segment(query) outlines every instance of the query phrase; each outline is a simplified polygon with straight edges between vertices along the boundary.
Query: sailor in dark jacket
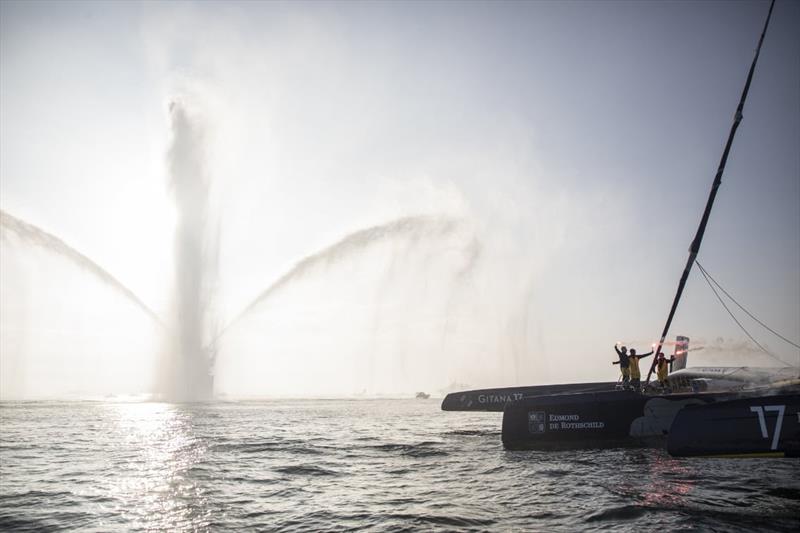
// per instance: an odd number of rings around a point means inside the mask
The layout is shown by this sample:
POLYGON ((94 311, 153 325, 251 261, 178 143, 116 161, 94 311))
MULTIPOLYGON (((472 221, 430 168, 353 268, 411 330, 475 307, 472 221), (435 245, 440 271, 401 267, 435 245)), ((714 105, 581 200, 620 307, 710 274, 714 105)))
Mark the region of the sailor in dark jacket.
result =
POLYGON ((627 352, 627 348, 623 345, 620 349, 616 344, 614 347, 619 359, 618 361, 614 361, 612 364, 619 364, 622 377, 622 388, 629 388, 630 377, 629 366, 630 366, 628 353, 627 352))
POLYGON ((653 350, 645 354, 638 355, 634 349, 630 349, 629 353, 630 373, 631 385, 635 390, 639 390, 640 386, 640 379, 641 377, 639 365, 639 361, 641 358, 645 358, 653 354, 653 350))

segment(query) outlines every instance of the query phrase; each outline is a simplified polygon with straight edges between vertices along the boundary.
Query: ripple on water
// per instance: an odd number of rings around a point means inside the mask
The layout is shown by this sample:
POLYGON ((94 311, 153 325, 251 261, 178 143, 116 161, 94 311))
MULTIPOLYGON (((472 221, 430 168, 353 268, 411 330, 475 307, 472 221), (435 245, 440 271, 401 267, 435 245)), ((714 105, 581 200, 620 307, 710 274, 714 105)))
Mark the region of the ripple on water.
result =
POLYGON ((467 517, 451 515, 438 515, 423 513, 418 514, 414 513, 394 513, 386 516, 389 519, 394 519, 403 522, 408 522, 417 526, 446 526, 462 528, 467 527, 489 527, 497 522, 493 519, 487 518, 467 517))
MULTIPOLYGON (((765 493, 767 496, 772 497, 783 498, 789 500, 800 501, 800 488, 784 487, 775 487, 775 488, 766 489, 765 493)), ((800 474, 800 471, 797 473, 800 474)))
POLYGON ((17 403, 10 409, 0 402, 0 531, 38 531, 68 528, 119 532, 153 530, 419 531, 501 531, 650 530, 797 530, 800 513, 800 479, 797 460, 741 461, 679 460, 655 450, 600 450, 551 453, 504 451, 499 438, 500 419, 493 413, 444 413, 424 402, 392 400, 282 402, 278 401, 194 405, 140 405, 49 403, 46 407, 17 403))
POLYGON ((586 518, 586 522, 615 521, 613 522, 631 520, 641 517, 647 513, 649 509, 636 505, 626 505, 602 510, 591 514, 586 518))
POLYGON ((288 466, 278 467, 274 471, 292 476, 337 476, 342 475, 338 472, 315 465, 292 465, 288 466))
POLYGON ((388 443, 370 446, 370 448, 381 452, 398 453, 406 456, 418 458, 440 456, 447 456, 448 452, 439 448, 441 443, 430 441, 425 441, 414 444, 406 444, 388 443))

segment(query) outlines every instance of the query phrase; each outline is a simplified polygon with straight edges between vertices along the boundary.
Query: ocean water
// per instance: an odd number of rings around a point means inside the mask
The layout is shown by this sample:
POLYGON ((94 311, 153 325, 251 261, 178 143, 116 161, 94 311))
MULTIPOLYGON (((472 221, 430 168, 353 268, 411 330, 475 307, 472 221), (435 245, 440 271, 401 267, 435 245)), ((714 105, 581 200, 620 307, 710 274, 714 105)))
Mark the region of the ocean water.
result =
POLYGON ((230 402, 179 405, 158 403, 93 402, 33 402, 0 404, 0 530, 149 531, 153 530, 408 531, 451 531, 702 530, 707 531, 800 530, 800 461, 793 459, 675 459, 658 449, 627 449, 556 452, 510 452, 501 447, 499 413, 446 413, 432 400, 361 400, 230 402))

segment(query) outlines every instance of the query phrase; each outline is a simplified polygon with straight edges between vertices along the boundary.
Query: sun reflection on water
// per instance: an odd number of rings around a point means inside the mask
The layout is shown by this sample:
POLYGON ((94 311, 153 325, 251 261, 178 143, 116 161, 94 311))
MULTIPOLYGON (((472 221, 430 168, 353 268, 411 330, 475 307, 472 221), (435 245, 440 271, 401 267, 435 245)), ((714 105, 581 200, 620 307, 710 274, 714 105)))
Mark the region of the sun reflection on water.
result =
POLYGON ((211 514, 207 504, 207 481, 198 465, 206 455, 208 448, 206 440, 198 436, 195 431, 193 407, 160 403, 121 403, 110 405, 114 434, 108 434, 108 445, 116 447, 112 454, 115 463, 109 466, 107 477, 110 481, 109 490, 123 519, 134 528, 150 529, 195 529, 208 527, 211 514))
POLYGON ((693 473, 684 461, 669 456, 659 450, 650 452, 651 457, 645 479, 647 480, 643 494, 644 503, 648 506, 659 507, 677 507, 686 506, 690 500, 696 484, 693 473))

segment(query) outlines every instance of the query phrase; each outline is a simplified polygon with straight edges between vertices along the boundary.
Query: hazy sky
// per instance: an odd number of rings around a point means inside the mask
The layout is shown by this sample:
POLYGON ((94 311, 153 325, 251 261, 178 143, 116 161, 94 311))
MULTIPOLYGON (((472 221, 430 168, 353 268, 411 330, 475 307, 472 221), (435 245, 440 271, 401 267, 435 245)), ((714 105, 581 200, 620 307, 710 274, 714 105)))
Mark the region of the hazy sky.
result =
MULTIPOLYGON (((192 102, 205 121, 208 166, 221 215, 220 315, 229 318, 296 261, 355 230, 406 215, 443 214, 466 218, 485 247, 482 267, 474 272, 482 309, 526 302, 524 357, 544 357, 543 380, 611 377, 614 341, 650 343, 660 334, 725 142, 769 4, 765 2, 353 2, 196 2, 4 2, 0 3, 0 208, 65 238, 121 280, 157 311, 168 305, 174 215, 167 190, 165 156, 169 142, 168 103, 177 96, 192 102)), ((797 342, 800 332, 800 3, 778 0, 699 260, 731 294, 768 324, 797 342)), ((671 330, 698 339, 745 339, 695 270, 671 330)), ((799 352, 745 321, 753 334, 786 360, 800 361, 799 352)), ((396 283, 413 285, 425 281, 410 274, 396 283)))

